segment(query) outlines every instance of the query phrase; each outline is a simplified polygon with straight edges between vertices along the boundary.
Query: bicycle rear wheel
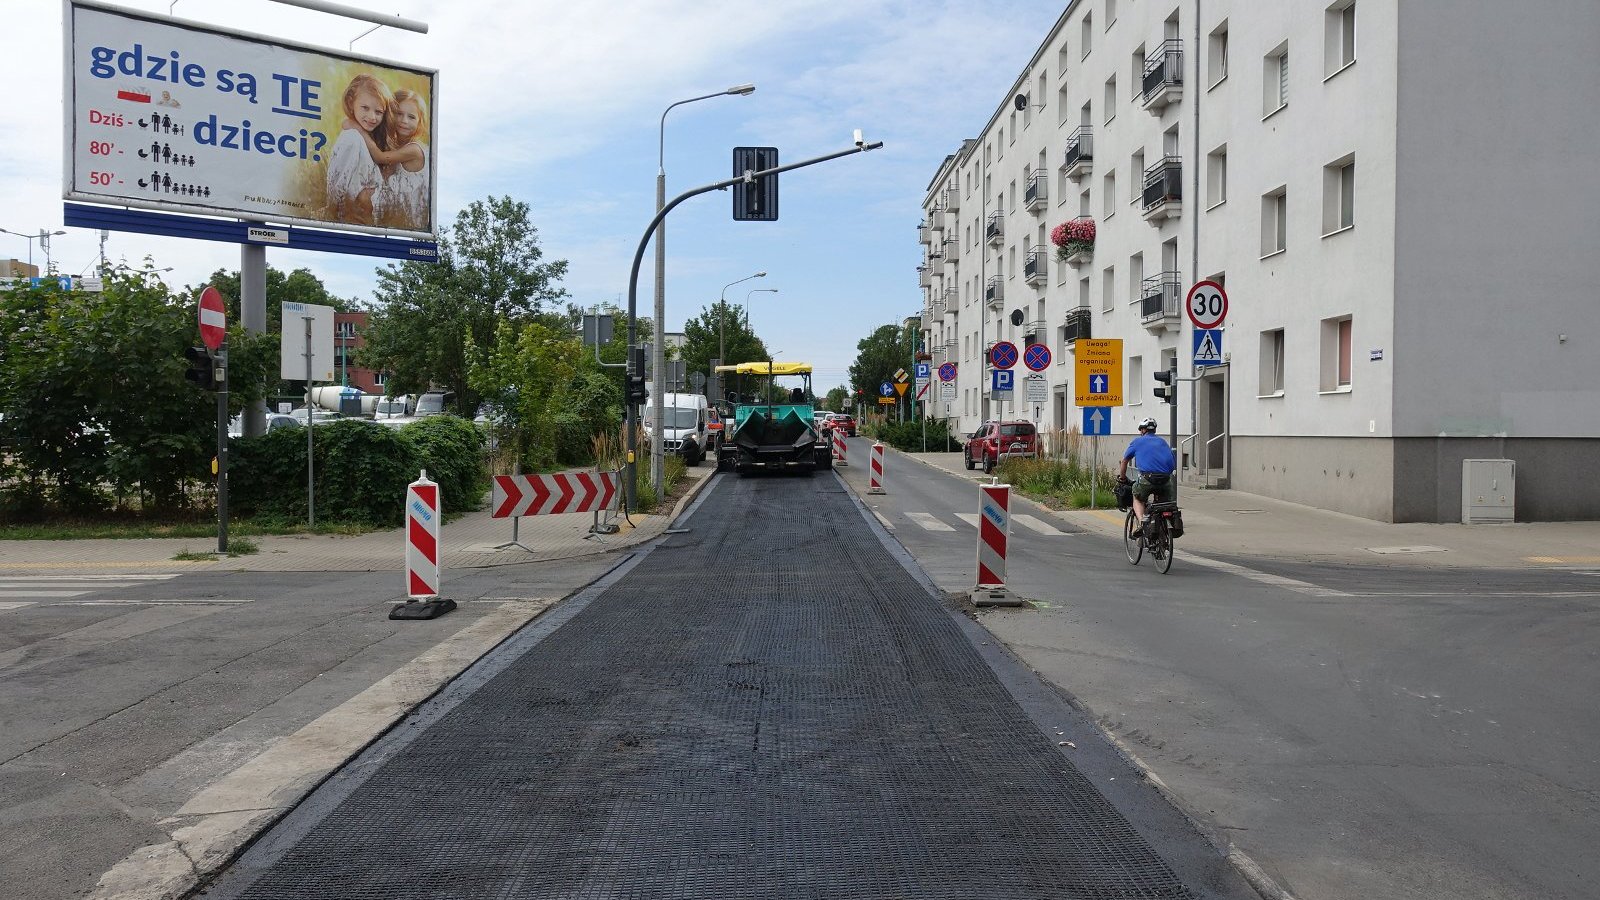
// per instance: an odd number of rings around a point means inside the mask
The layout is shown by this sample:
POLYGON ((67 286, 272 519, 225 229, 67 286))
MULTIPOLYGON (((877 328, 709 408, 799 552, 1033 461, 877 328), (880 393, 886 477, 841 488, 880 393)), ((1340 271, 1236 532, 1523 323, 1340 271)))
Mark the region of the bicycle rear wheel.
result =
POLYGON ((1157 571, 1162 574, 1169 572, 1173 561, 1173 542, 1169 523, 1166 518, 1158 516, 1152 525, 1151 550, 1157 571))
POLYGON ((1129 562, 1134 565, 1138 565, 1144 552, 1144 544, 1142 539, 1139 520, 1136 514, 1130 509, 1125 520, 1124 535, 1125 549, 1129 562))

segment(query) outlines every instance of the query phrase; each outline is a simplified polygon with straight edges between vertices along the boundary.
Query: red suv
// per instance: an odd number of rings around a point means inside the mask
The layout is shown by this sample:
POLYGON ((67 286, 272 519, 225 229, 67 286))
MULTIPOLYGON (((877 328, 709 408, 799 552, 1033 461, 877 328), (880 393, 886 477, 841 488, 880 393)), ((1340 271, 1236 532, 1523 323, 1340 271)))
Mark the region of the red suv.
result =
POLYGON ((969 471, 981 464, 985 473, 992 472, 1002 455, 1035 455, 1038 448, 1036 429, 1030 421, 990 421, 982 424, 968 439, 963 449, 965 466, 969 471))
POLYGON ((851 414, 835 414, 830 421, 830 427, 835 431, 847 437, 854 437, 857 433, 857 422, 851 414))

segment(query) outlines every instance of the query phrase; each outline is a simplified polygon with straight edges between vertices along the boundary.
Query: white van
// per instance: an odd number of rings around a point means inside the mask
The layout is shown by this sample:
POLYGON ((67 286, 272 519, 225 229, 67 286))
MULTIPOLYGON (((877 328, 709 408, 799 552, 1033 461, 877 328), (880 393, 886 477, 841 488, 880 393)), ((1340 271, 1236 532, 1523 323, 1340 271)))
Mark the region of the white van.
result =
MULTIPOLYGON (((709 443, 713 436, 708 431, 709 403, 703 394, 667 393, 663 404, 664 452, 680 454, 688 466, 697 466, 706 455, 716 451, 709 443)), ((647 435, 653 440, 654 410, 654 398, 645 404, 641 419, 647 435)))

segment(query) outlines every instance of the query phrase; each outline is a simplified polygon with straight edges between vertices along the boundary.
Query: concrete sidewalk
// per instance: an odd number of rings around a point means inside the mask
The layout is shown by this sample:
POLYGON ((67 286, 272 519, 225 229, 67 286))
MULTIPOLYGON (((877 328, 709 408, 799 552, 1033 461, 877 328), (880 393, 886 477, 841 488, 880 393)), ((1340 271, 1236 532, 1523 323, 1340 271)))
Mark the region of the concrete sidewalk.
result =
MULTIPOLYGON (((1211 490, 1179 487, 1186 532, 1179 546, 1202 555, 1263 557, 1318 562, 1431 567, 1600 567, 1600 521, 1476 525, 1379 522, 1233 490, 1211 490)), ((1081 528, 1118 536, 1125 514, 1103 510, 1051 511, 1054 515, 1081 528)), ((888 450, 895 457, 915 460, 977 483, 988 483, 989 476, 965 469, 961 453, 904 453, 888 450)), ((869 440, 860 439, 863 460, 869 440)))
MULTIPOLYGON (((109 539, 0 541, 0 575, 57 574, 182 573, 216 571, 393 571, 398 586, 404 564, 404 528, 398 528, 357 535, 301 535, 249 537, 261 549, 255 554, 204 561, 178 561, 172 557, 183 552, 210 552, 216 550, 216 538, 109 539)), ((447 521, 441 531, 444 571, 565 559, 601 553, 649 540, 663 533, 682 501, 653 514, 617 520, 622 529, 615 535, 591 536, 592 512, 521 518, 518 525, 518 540, 531 550, 494 548, 512 540, 512 520, 493 518, 488 506, 447 521)), ((684 499, 692 498, 716 470, 711 464, 687 469, 688 491, 684 499)))

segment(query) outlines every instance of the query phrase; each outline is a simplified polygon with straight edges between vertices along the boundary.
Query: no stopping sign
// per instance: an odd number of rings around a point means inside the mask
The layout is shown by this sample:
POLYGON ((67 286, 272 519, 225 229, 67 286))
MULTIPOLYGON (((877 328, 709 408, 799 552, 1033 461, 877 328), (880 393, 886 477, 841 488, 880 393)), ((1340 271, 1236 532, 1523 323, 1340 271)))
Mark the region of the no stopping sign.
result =
POLYGON ((1188 317, 1197 329, 1214 329, 1221 326, 1225 319, 1228 311, 1228 298, 1222 286, 1214 281, 1201 281, 1192 286, 1186 297, 1185 306, 1188 317))

